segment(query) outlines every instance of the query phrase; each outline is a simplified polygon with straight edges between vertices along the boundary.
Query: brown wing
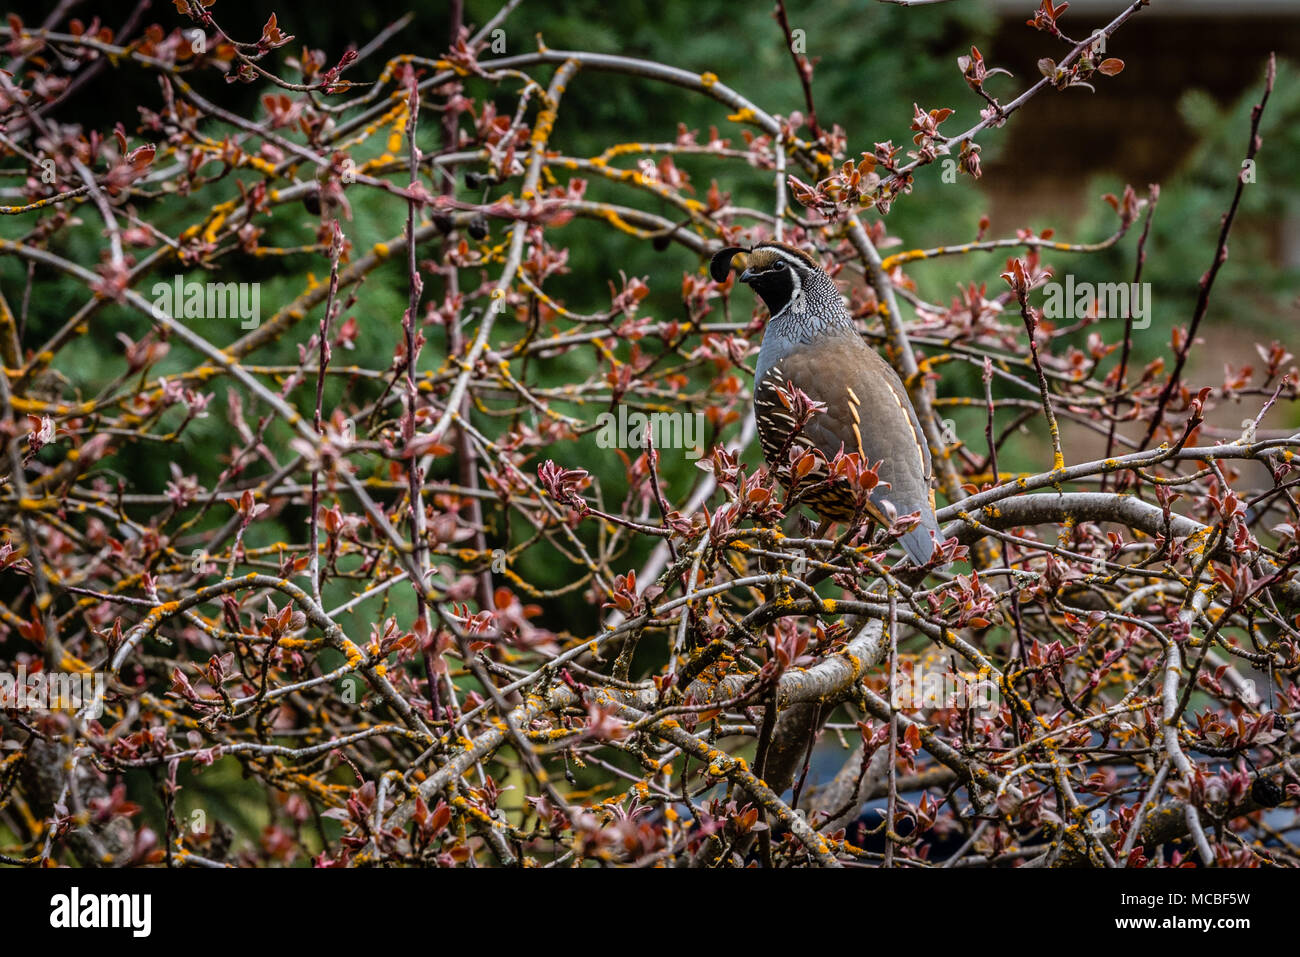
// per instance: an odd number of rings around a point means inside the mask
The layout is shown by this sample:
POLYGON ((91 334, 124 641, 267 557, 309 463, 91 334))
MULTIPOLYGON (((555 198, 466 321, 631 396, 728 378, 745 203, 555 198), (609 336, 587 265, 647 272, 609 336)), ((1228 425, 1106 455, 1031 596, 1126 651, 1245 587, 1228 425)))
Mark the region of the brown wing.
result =
MULTIPOLYGON (((826 405, 826 410, 814 416, 800 436, 830 460, 843 448, 847 452, 856 452, 871 464, 881 462, 879 477, 890 486, 880 486, 871 497, 876 506, 888 501, 900 515, 920 511, 923 524, 904 537, 909 553, 929 558, 929 531, 937 531, 930 491, 930 459, 928 446, 901 380, 890 366, 857 337, 844 337, 828 350, 825 339, 814 348, 799 349, 774 364, 757 386, 755 400, 761 445, 770 465, 778 468, 786 463, 774 461, 788 440, 794 420, 776 394, 776 387, 792 382, 813 399, 826 405)), ((845 521, 852 513, 846 490, 837 495, 823 496, 823 501, 808 500, 823 516, 845 521)))

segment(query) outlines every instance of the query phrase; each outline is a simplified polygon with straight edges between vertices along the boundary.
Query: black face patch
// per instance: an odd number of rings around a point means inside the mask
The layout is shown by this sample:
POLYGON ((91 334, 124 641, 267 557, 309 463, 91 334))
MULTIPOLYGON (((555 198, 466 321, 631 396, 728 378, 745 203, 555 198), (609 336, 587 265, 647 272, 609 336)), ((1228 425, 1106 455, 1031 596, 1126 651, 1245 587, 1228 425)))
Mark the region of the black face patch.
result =
POLYGON ((768 267, 760 271, 756 271, 752 268, 746 270, 743 278, 763 300, 771 315, 775 316, 789 304, 795 289, 793 267, 782 261, 768 267))

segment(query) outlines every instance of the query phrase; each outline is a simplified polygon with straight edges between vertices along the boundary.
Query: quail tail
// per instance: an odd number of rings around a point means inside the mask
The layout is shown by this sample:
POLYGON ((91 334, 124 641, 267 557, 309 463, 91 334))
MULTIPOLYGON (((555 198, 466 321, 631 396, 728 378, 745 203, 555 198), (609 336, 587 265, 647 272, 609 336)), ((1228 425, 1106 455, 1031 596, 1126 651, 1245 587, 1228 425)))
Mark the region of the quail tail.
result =
POLYGON ((927 564, 941 536, 936 518, 933 513, 926 509, 921 510, 921 523, 900 537, 900 541, 911 560, 918 566, 927 564))

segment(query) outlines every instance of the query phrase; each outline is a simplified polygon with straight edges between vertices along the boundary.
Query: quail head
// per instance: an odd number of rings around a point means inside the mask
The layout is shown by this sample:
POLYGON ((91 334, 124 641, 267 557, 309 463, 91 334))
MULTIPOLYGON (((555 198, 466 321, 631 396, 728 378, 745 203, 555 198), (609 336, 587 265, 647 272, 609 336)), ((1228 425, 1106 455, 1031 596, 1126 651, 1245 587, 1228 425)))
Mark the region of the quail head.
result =
POLYGON ((799 480, 800 500, 814 508, 824 522, 848 522, 868 515, 889 528, 895 518, 918 512, 921 521, 899 537, 910 559, 920 566, 931 558, 939 532, 934 510, 929 449, 912 404, 897 373, 858 334, 834 282, 807 253, 782 243, 766 242, 749 249, 726 247, 713 256, 710 269, 714 281, 723 282, 733 265, 743 270, 738 277, 762 297, 771 315, 766 327, 755 371, 754 407, 759 437, 767 463, 788 483, 791 449, 815 451, 816 467, 799 480), (831 478, 828 465, 840 451, 857 454, 865 466, 877 466, 879 483, 859 507, 847 478, 831 478), (794 435, 796 421, 791 407, 792 386, 823 407, 794 435))

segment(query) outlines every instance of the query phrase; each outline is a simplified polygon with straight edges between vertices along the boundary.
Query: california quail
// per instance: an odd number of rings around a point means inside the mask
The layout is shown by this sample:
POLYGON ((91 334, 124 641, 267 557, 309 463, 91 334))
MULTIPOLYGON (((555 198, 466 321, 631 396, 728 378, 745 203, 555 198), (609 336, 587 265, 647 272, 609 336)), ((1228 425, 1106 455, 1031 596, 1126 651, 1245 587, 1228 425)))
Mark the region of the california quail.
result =
POLYGON ((755 371, 754 406, 759 436, 767 464, 788 482, 789 450, 794 446, 821 452, 814 470, 800 480, 800 487, 810 490, 801 500, 813 507, 824 521, 852 521, 857 513, 847 481, 827 482, 827 463, 841 451, 858 454, 866 465, 880 464, 879 481, 863 511, 889 528, 891 507, 896 518, 919 511, 921 521, 899 539, 913 562, 920 565, 930 560, 939 531, 934 512, 930 452, 913 407, 898 375, 858 334, 834 282, 807 253, 782 243, 766 242, 747 251, 737 247, 724 248, 713 256, 710 269, 714 281, 723 282, 733 265, 744 269, 738 278, 758 292, 770 311, 755 371), (825 407, 792 439, 795 420, 780 393, 791 385, 825 407))

